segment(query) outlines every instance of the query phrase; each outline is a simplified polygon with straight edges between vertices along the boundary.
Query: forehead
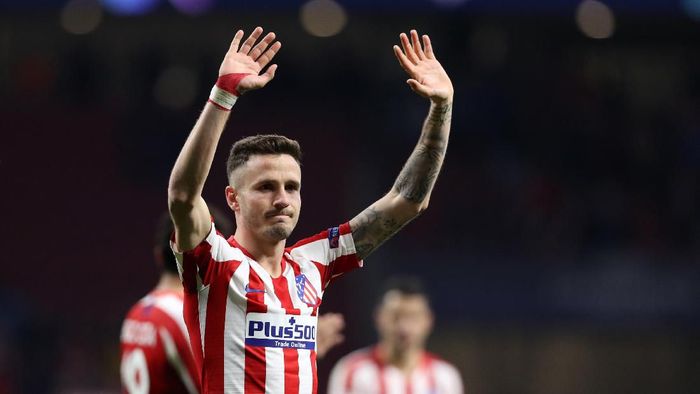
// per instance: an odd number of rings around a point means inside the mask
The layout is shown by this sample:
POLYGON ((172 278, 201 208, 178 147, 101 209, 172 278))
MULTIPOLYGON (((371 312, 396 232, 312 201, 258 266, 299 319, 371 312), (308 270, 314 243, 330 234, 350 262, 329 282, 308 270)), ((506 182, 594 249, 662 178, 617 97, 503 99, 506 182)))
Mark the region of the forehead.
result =
POLYGON ((387 311, 410 311, 429 312, 429 306, 426 297, 418 294, 410 295, 405 294, 395 291, 389 291, 382 299, 381 309, 387 311))
POLYGON ((264 180, 295 181, 300 183, 301 177, 301 170, 299 165, 292 156, 285 154, 266 154, 264 155, 252 155, 246 163, 234 171, 243 182, 248 183, 253 183, 264 180))

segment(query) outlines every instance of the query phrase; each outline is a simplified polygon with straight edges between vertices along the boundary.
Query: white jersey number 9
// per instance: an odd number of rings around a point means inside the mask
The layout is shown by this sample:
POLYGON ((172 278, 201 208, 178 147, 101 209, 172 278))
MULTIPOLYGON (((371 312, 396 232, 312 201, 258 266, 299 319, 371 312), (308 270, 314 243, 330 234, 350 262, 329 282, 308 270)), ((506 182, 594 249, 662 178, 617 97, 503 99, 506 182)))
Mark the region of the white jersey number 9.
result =
POLYGON ((121 361, 121 375, 122 383, 129 394, 149 394, 150 382, 147 363, 145 355, 142 349, 137 348, 130 352, 125 353, 121 361))

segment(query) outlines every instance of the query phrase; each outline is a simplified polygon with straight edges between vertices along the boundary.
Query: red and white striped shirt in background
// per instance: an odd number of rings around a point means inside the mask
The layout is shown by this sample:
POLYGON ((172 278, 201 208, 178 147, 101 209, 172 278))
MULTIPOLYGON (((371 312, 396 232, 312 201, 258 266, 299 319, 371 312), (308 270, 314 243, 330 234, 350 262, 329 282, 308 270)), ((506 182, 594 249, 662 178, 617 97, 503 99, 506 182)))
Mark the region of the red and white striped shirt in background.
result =
POLYGON ((133 306, 127 315, 122 327, 121 336, 121 365, 120 369, 123 391, 130 394, 145 393, 157 394, 162 393, 198 393, 200 388, 199 371, 194 362, 183 317, 183 295, 175 291, 159 290, 150 293, 133 306))
POLYGON ((304 394, 317 392, 316 353, 315 349, 317 316, 323 293, 333 278, 362 265, 357 258, 349 222, 303 240, 286 249, 282 261, 282 275, 273 279, 252 256, 231 237, 227 240, 215 230, 214 225, 205 240, 193 250, 181 254, 173 244, 185 290, 184 314, 195 359, 202 371, 202 391, 206 393, 273 393, 304 394))
POLYGON ((328 390, 328 394, 463 394, 463 384, 459 373, 455 367, 443 360, 431 354, 424 352, 417 368, 408 376, 396 367, 385 363, 380 358, 375 347, 358 350, 347 355, 339 360, 331 372, 328 390))

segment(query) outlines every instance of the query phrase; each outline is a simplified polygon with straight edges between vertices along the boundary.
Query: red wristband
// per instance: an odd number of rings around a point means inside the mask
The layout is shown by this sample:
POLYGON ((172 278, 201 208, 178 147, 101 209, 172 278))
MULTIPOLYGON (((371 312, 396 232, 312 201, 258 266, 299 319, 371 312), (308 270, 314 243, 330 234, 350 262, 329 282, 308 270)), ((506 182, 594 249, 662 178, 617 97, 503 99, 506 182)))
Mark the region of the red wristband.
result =
POLYGON ((226 74, 219 77, 216 82, 216 86, 238 97, 240 94, 237 89, 240 82, 243 78, 252 74, 246 73, 233 73, 229 74, 226 74))
POLYGON ((237 89, 240 82, 243 78, 251 74, 241 73, 231 73, 219 77, 216 82, 210 93, 209 100, 207 100, 220 109, 228 111, 232 108, 240 94, 237 89))

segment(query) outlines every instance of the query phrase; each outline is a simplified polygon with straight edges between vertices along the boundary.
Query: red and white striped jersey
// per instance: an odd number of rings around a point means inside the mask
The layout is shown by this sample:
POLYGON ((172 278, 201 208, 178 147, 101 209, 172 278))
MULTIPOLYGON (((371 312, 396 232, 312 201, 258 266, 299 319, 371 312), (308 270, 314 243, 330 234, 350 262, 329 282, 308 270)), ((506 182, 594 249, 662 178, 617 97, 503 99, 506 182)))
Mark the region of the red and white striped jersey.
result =
POLYGON ((340 359, 331 372, 328 390, 328 394, 463 394, 463 384, 459 373, 455 367, 443 360, 426 352, 423 353, 422 358, 417 368, 408 376, 394 366, 384 363, 378 355, 376 347, 357 350, 340 359))
POLYGON ((121 335, 121 365, 120 369, 123 392, 132 394, 141 393, 198 393, 200 385, 199 372, 195 364, 187 337, 187 332, 183 316, 183 295, 175 291, 164 290, 151 292, 130 309, 122 326, 121 335))
POLYGON ((333 278, 362 265, 357 258, 349 222, 303 240, 286 249, 281 263, 282 275, 273 279, 252 256, 231 237, 227 240, 215 230, 214 225, 205 240, 193 250, 181 254, 173 244, 185 290, 185 318, 195 359, 202 368, 202 390, 206 393, 317 393, 316 353, 315 349, 317 313, 324 291, 333 278))

